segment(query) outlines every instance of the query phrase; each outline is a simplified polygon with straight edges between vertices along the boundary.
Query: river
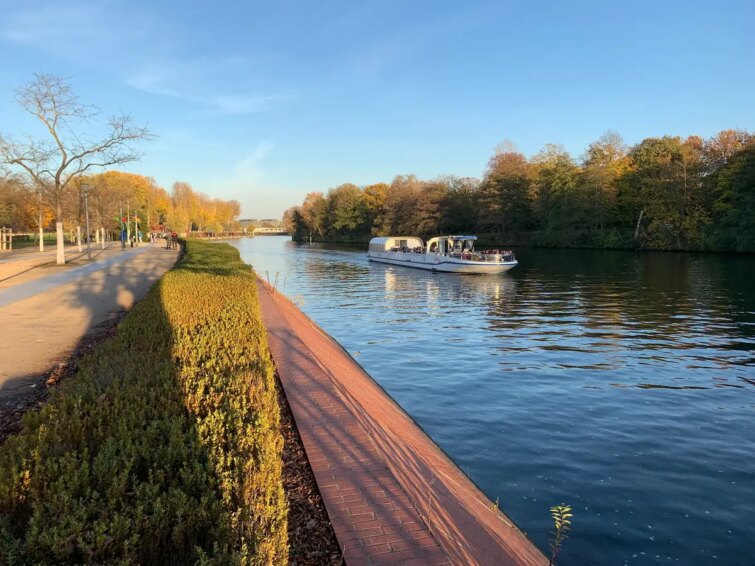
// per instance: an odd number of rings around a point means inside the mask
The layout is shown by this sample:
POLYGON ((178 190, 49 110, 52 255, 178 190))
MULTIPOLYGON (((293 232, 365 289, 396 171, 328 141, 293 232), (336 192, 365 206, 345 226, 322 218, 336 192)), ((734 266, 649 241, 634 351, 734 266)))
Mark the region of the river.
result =
POLYGON ((519 249, 519 267, 499 276, 463 276, 369 263, 363 247, 292 243, 287 237, 260 237, 237 241, 242 257, 344 346, 454 460, 547 554, 551 522, 548 507, 565 502, 573 506, 573 532, 565 544, 558 564, 755 564, 755 260, 751 257, 611 251, 519 249))

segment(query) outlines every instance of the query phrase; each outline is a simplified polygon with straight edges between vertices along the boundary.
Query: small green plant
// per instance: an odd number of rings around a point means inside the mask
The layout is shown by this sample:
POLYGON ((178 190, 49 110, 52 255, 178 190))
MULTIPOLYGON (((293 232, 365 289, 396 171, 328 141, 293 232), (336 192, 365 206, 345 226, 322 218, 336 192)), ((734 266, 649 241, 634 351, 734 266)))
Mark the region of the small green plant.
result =
POLYGON ((280 273, 278 272, 275 273, 275 278, 273 282, 270 281, 270 275, 269 271, 265 271, 266 277, 266 278, 269 288, 270 286, 272 290, 272 294, 275 295, 276 293, 278 282, 279 277, 280 273))
POLYGON ((569 532, 571 528, 571 523, 570 519, 573 515, 571 505, 561 504, 550 508, 550 512, 554 522, 554 531, 551 532, 552 537, 550 542, 551 554, 549 565, 553 566, 556 562, 557 557, 561 549, 563 543, 568 537, 569 532))

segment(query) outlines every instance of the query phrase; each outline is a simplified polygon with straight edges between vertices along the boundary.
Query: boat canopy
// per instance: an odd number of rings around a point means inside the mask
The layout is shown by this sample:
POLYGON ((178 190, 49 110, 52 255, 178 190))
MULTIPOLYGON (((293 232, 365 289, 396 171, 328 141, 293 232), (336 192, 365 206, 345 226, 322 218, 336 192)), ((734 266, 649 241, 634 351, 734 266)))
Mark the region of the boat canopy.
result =
POLYGON ((376 237, 371 239, 369 245, 369 252, 379 252, 390 251, 393 249, 401 249, 406 248, 411 249, 421 247, 424 245, 422 239, 416 237, 404 236, 397 236, 393 237, 376 237))
POLYGON ((438 236, 430 239, 427 243, 427 248, 430 253, 448 253, 452 251, 459 252, 473 250, 477 237, 473 235, 450 235, 446 236, 438 236))

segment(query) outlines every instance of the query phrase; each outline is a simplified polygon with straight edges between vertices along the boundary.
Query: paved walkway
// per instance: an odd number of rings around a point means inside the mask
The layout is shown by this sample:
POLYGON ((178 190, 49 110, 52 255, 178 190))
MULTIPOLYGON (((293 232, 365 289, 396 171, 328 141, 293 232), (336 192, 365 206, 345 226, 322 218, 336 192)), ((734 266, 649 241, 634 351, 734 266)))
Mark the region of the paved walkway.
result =
POLYGON ((75 348, 78 342, 94 327, 133 305, 165 271, 175 263, 178 252, 156 245, 144 244, 138 248, 122 250, 115 246, 98 255, 99 260, 90 264, 42 267, 5 281, 0 291, 0 400, 7 400, 23 394, 26 388, 34 384, 38 375, 48 370, 53 363, 75 348))
POLYGON ((349 566, 382 564, 425 565, 457 564, 464 565, 521 564, 528 565, 545 565, 548 561, 526 536, 481 493, 468 478, 338 344, 279 293, 273 294, 263 282, 258 281, 259 298, 272 354, 336 536, 349 566))
MULTIPOLYGON (((56 249, 55 244, 46 244, 45 251, 40 252, 37 246, 32 246, 16 247, 12 250, 0 250, 0 264, 41 256, 51 258, 54 262, 56 255, 56 249)), ((67 244, 65 246, 66 258, 71 253, 78 253, 78 246, 75 244, 67 244)), ((101 244, 92 244, 98 248, 101 244)), ((86 249, 85 244, 82 249, 86 249)))
MULTIPOLYGON (((88 263, 86 245, 82 249, 81 253, 75 245, 65 247, 66 264, 60 266, 56 264, 56 251, 54 247, 47 247, 45 252, 40 252, 35 248, 15 249, 11 251, 0 251, 0 290, 16 284, 20 281, 25 281, 45 276, 51 269, 64 270, 74 265, 80 265, 84 263, 88 263)), ((120 242, 108 242, 103 250, 100 244, 92 244, 92 255, 93 261, 100 259, 105 255, 109 255, 115 250, 120 248, 120 242)))

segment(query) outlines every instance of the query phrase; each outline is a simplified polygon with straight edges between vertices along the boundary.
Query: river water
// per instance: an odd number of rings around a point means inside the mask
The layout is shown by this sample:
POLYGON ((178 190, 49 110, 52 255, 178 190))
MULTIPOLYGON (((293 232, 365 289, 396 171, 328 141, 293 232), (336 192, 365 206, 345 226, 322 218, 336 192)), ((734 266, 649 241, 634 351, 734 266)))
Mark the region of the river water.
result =
POLYGON ((454 460, 546 553, 551 529, 549 506, 562 503, 573 505, 573 532, 565 544, 558 564, 755 564, 755 259, 747 257, 613 251, 521 249, 518 268, 499 276, 459 276, 367 262, 364 247, 296 244, 283 237, 261 237, 236 241, 243 258, 344 346, 454 460))

